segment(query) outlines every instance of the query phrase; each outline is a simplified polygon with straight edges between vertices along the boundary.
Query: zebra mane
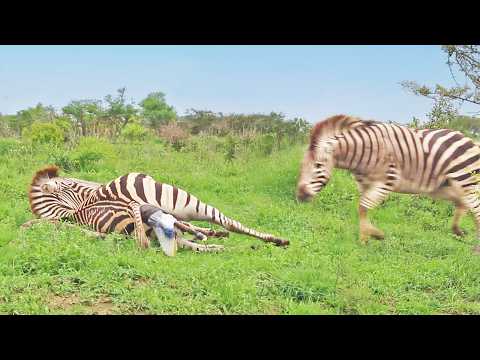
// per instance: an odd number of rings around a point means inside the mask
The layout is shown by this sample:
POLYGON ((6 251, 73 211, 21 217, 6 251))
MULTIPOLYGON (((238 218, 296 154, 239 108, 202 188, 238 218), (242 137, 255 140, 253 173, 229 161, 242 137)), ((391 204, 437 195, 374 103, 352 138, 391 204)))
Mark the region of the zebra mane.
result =
POLYGON ((49 165, 37 171, 32 179, 30 186, 29 192, 31 191, 32 187, 41 185, 42 184, 46 181, 47 181, 53 178, 58 177, 59 168, 57 166, 53 165, 49 165))
POLYGON ((341 135, 345 131, 354 127, 372 125, 378 122, 368 120, 368 121, 356 117, 344 115, 335 115, 317 123, 313 128, 311 132, 310 143, 309 149, 313 151, 318 142, 324 139, 333 137, 341 135))

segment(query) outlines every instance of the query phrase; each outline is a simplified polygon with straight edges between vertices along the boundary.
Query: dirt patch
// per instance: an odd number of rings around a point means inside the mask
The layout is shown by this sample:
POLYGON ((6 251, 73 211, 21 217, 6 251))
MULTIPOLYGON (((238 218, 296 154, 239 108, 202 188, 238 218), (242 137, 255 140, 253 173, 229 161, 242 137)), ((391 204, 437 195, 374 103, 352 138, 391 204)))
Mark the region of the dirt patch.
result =
POLYGON ((55 295, 51 296, 48 300, 48 303, 49 307, 59 309, 67 310, 69 309, 73 306, 80 303, 80 299, 78 295, 74 294, 69 294, 71 295, 61 296, 55 295))
POLYGON ((145 286, 147 285, 152 281, 148 278, 139 278, 132 281, 132 282, 134 286, 145 286))
POLYGON ((103 297, 99 299, 92 305, 88 308, 92 311, 92 314, 99 315, 107 315, 112 314, 115 309, 115 308, 110 298, 104 297, 103 297))
POLYGON ((106 297, 101 297, 96 300, 92 303, 83 301, 80 298, 77 294, 71 294, 64 296, 54 295, 48 298, 48 306, 53 309, 70 310, 74 307, 82 308, 87 314, 98 315, 107 315, 112 314, 116 309, 112 302, 110 298, 106 297))

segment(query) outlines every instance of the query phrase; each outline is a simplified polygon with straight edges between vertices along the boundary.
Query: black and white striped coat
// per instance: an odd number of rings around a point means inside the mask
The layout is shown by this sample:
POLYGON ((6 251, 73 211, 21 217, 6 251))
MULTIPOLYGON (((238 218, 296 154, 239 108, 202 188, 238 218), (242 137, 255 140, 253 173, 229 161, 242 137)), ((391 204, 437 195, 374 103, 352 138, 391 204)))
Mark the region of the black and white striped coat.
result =
POLYGON ((316 124, 312 131, 309 148, 305 154, 297 187, 297 196, 299 200, 309 200, 326 185, 334 168, 346 169, 353 173, 358 183, 361 194, 359 207, 360 217, 360 236, 364 241, 369 236, 383 238, 383 233, 371 225, 366 218, 367 210, 376 207, 392 192, 419 194, 452 201, 456 207, 453 226, 453 231, 460 235, 458 224, 461 215, 467 211, 471 211, 475 218, 480 237, 480 199, 478 195, 478 178, 476 174, 480 171, 480 147, 460 132, 447 129, 414 129, 402 126, 371 121, 363 121, 357 118, 343 115, 337 115, 316 124))
POLYGON ((32 212, 39 217, 53 219, 71 219, 78 223, 86 225, 101 233, 117 232, 130 234, 134 231, 145 231, 148 237, 151 233, 151 229, 146 220, 155 209, 159 209, 180 221, 199 220, 217 224, 230 231, 250 235, 268 242, 273 242, 278 245, 287 245, 288 241, 276 237, 270 234, 262 233, 244 226, 235 220, 227 217, 216 208, 203 202, 196 197, 185 191, 174 186, 158 182, 148 175, 137 173, 130 173, 120 177, 104 185, 72 178, 58 177, 58 167, 48 167, 37 172, 32 181, 29 192, 30 204, 32 212))

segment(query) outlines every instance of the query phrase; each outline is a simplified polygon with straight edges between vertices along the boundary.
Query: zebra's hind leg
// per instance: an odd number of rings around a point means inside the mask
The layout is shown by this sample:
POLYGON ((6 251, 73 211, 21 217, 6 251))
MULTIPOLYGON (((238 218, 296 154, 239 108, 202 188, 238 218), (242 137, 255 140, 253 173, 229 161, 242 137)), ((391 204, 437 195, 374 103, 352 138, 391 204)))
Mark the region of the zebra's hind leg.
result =
POLYGON ((207 228, 198 227, 198 226, 183 221, 180 223, 184 225, 188 228, 192 230, 200 233, 206 236, 207 237, 216 237, 220 238, 229 236, 229 232, 227 231, 217 231, 213 229, 207 228))
MULTIPOLYGON (((472 212, 476 226, 477 240, 480 240, 480 199, 479 195, 475 189, 469 189, 463 199, 463 203, 466 208, 472 212)), ((480 245, 477 245, 472 249, 475 254, 480 255, 480 245)))
POLYGON ((174 225, 176 229, 177 230, 182 234, 186 232, 191 234, 194 235, 197 240, 199 240, 203 241, 207 240, 207 236, 204 234, 200 232, 195 230, 191 224, 186 222, 181 222, 177 221, 174 225))

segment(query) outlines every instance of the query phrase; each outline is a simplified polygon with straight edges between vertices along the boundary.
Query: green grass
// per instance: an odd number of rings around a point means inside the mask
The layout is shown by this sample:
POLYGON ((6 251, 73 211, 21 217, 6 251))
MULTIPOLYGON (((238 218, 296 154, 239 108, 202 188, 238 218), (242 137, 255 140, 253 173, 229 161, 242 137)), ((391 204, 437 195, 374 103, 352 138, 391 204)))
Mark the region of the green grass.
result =
POLYGON ((104 241, 85 237, 80 230, 41 224, 25 230, 18 227, 32 217, 28 205, 27 188, 33 174, 39 168, 55 160, 67 163, 69 154, 77 156, 80 150, 53 149, 47 146, 34 148, 25 144, 0 140, 0 314, 87 314, 92 313, 139 314, 480 314, 480 258, 470 252, 475 243, 473 222, 468 216, 461 223, 470 234, 460 241, 449 232, 453 209, 450 204, 412 196, 396 194, 371 214, 372 222, 387 233, 384 241, 371 240, 367 247, 358 242, 357 193, 356 185, 348 173, 337 171, 328 185, 311 204, 298 204, 293 196, 303 147, 297 146, 265 156, 253 152, 242 154, 232 163, 226 162, 223 153, 202 146, 195 152, 176 152, 159 143, 120 145, 100 144, 96 150, 103 155, 99 161, 71 167, 70 176, 103 182, 132 171, 144 172, 163 182, 174 184, 192 193, 245 225, 289 239, 290 247, 282 249, 246 236, 231 234, 230 238, 209 241, 225 245, 227 251, 217 254, 199 254, 181 249, 175 258, 168 258, 156 247, 146 250, 138 250, 132 238, 111 234, 104 241))

